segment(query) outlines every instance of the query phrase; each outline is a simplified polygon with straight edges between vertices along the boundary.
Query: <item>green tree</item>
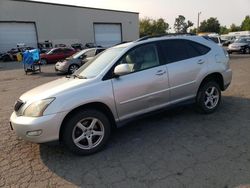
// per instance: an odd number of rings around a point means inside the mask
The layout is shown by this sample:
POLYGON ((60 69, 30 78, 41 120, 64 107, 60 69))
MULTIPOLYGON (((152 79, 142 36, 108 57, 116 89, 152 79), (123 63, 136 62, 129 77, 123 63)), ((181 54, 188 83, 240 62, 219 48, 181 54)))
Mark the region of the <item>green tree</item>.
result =
POLYGON ((202 21, 199 28, 199 32, 212 32, 219 33, 220 31, 220 24, 218 20, 216 19, 218 18, 210 17, 209 19, 202 21))
POLYGON ((197 28, 193 28, 192 30, 191 28, 189 32, 193 34, 196 34, 197 32, 197 28))
POLYGON ((193 26, 193 23, 192 22, 188 20, 186 23, 185 19, 186 19, 183 15, 179 15, 175 20, 174 27, 176 33, 187 33, 188 28, 193 26))
POLYGON ((236 24, 232 23, 234 24, 231 24, 229 31, 232 32, 234 32, 241 31, 241 27, 240 26, 236 26, 236 24))
POLYGON ((167 33, 167 32, 170 28, 169 29, 169 24, 165 22, 163 18, 160 18, 156 20, 148 18, 144 18, 140 20, 140 37, 151 35, 158 35, 167 33))
POLYGON ((225 26, 220 26, 220 32, 218 33, 223 34, 228 34, 229 33, 229 29, 225 26))
POLYGON ((250 15, 247 15, 243 21, 241 25, 241 30, 246 31, 250 31, 250 15))

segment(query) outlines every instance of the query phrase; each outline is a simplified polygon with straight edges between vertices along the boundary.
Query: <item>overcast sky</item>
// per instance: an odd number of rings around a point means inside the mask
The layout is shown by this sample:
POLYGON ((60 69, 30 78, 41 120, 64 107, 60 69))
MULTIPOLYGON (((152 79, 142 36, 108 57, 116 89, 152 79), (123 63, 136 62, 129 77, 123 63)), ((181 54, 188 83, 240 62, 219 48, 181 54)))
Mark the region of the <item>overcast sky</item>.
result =
POLYGON ((126 0, 122 1, 116 0, 37 0, 40 1, 58 3, 76 5, 91 7, 100 8, 120 10, 139 12, 140 14, 140 18, 146 17, 155 18, 159 18, 161 17, 173 27, 174 22, 175 18, 179 15, 185 15, 186 19, 191 20, 194 24, 195 28, 197 24, 197 16, 198 12, 202 12, 200 18, 201 21, 210 17, 216 17, 220 21, 221 25, 225 25, 229 27, 233 23, 239 26, 246 15, 250 15, 250 0, 126 0))

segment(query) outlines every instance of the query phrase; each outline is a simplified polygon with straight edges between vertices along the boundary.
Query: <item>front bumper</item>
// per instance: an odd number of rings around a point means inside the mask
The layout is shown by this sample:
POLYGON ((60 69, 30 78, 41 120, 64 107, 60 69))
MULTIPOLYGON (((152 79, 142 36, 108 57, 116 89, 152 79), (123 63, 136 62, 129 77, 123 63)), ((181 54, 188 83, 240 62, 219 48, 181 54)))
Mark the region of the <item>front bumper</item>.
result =
POLYGON ((63 65, 59 63, 56 63, 55 66, 55 71, 63 72, 65 72, 63 73, 68 72, 68 66, 67 65, 63 65))
POLYGON ((65 116, 66 116, 67 112, 63 112, 44 116, 38 117, 31 117, 17 116, 15 112, 13 112, 10 118, 10 121, 13 128, 17 135, 25 140, 26 140, 37 143, 43 143, 52 141, 59 140, 59 134, 61 125, 65 116), (40 133, 39 135, 35 135, 29 134, 36 132, 36 131, 40 133))

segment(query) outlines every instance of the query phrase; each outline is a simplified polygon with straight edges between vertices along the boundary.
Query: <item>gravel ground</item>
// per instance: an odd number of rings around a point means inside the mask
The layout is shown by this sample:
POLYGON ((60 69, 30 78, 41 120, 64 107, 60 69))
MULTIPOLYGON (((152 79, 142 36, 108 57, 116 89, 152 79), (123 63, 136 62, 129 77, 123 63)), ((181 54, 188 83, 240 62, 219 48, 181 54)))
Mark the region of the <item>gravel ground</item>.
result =
POLYGON ((202 115, 195 112, 192 106, 187 106, 169 110, 132 122, 128 125, 115 131, 105 150, 91 156, 83 157, 75 156, 68 152, 61 145, 33 144, 17 138, 9 126, 9 117, 12 112, 14 103, 22 93, 34 87, 64 75, 56 75, 52 65, 43 66, 40 74, 25 75, 20 63, 0 63, 0 99, 1 103, 0 110, 0 187, 117 187, 121 188, 138 187, 163 187, 180 188, 184 187, 197 188, 232 188, 242 185, 250 184, 250 74, 250 56, 233 55, 230 61, 233 72, 233 82, 227 91, 223 93, 222 105, 216 113, 209 115, 202 115))

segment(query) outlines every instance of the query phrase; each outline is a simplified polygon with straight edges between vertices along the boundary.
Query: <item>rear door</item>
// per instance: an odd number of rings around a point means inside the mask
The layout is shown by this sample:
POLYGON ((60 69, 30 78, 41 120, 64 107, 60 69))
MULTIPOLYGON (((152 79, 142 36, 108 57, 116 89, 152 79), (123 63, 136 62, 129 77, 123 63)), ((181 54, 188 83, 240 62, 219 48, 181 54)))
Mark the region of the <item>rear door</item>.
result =
POLYGON ((167 73, 166 66, 161 64, 161 59, 158 53, 157 45, 153 43, 151 44, 145 44, 134 48, 128 52, 119 60, 117 64, 128 64, 131 70, 129 74, 121 76, 117 78, 112 78, 113 90, 116 104, 118 115, 121 120, 153 110, 165 105, 169 99, 169 90, 168 77, 167 73))
POLYGON ((202 75, 206 74, 207 70, 207 59, 205 54, 211 49, 198 43, 188 40, 180 39, 172 39, 166 40, 161 42, 161 50, 164 55, 169 77, 170 91, 170 98, 171 102, 176 102, 191 98, 196 95, 197 85, 197 79, 202 75))

